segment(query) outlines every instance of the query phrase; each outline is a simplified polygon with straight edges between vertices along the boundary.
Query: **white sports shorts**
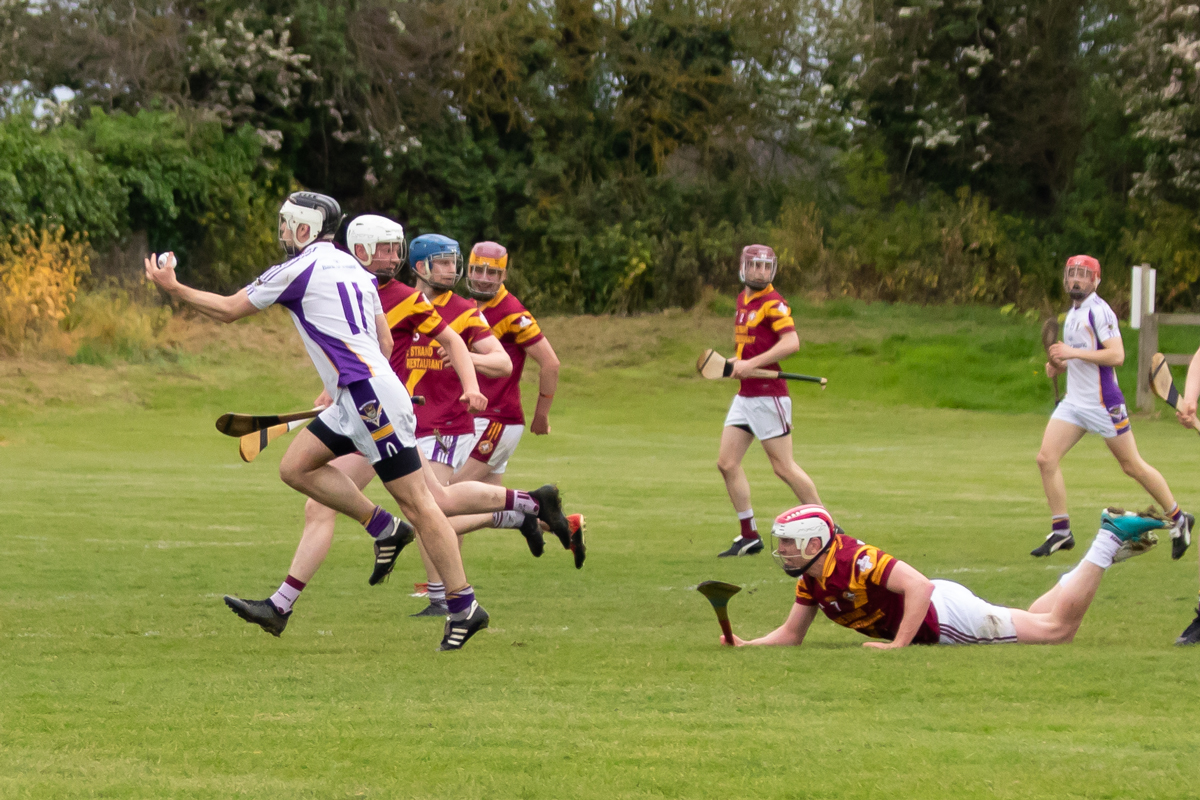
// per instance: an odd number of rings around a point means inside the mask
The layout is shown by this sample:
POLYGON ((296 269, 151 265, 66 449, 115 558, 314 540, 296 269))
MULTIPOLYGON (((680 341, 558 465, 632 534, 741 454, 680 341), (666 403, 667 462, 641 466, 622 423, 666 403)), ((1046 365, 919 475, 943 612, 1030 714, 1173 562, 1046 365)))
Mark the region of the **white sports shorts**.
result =
POLYGON ((759 441, 775 438, 789 434, 792 429, 792 403, 790 397, 747 397, 735 395, 726 418, 724 425, 748 429, 759 441))
POLYGON ((319 415, 318 419, 335 434, 350 439, 357 450, 373 464, 397 454, 404 448, 411 448, 416 445, 415 432, 416 422, 410 397, 404 386, 393 373, 355 382, 346 387, 339 387, 333 396, 333 403, 319 415))
POLYGON ((1130 430, 1130 425, 1127 410, 1124 404, 1108 409, 1098 405, 1092 406, 1085 406, 1063 400, 1054 411, 1051 418, 1064 421, 1106 438, 1113 438, 1130 430))
POLYGON ((936 609, 940 630, 939 644, 984 644, 1017 643, 1017 637, 1010 609, 993 605, 976 596, 966 587, 951 581, 935 579, 931 602, 936 609))
POLYGON ((514 453, 525 430, 523 425, 494 422, 482 417, 475 417, 476 437, 469 457, 488 464, 491 474, 502 474, 506 471, 507 463, 514 453))
POLYGON ((441 463, 449 466, 455 471, 461 468, 469 457, 475 436, 469 433, 449 436, 443 435, 436 435, 417 438, 417 444, 427 459, 432 463, 441 463))

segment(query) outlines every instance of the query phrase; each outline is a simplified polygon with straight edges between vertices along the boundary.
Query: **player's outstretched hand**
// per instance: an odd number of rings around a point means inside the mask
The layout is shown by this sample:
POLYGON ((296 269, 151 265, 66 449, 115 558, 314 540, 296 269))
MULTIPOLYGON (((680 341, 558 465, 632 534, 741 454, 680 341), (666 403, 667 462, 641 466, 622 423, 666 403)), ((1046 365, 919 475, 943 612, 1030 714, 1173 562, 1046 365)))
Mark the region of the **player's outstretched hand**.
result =
POLYGON ((1197 429, 1197 420, 1196 416, 1197 408, 1197 403, 1181 400, 1176 415, 1178 421, 1185 427, 1197 429))
MULTIPOLYGON (((743 646, 747 644, 747 642, 734 634, 733 638, 733 642, 734 646, 743 646)), ((722 634, 719 639, 721 645, 727 645, 729 644, 724 634, 722 634)))
POLYGON ((175 272, 175 268, 177 264, 176 258, 172 252, 162 253, 161 260, 158 254, 151 253, 144 261, 146 277, 154 283, 169 292, 179 285, 175 272))
POLYGON ((536 435, 545 435, 551 433, 551 427, 548 420, 548 416, 544 414, 535 414, 530 426, 530 431, 536 435))
POLYGON ((323 390, 321 394, 314 400, 313 404, 314 408, 327 409, 332 405, 332 399, 327 390, 323 390))
POLYGON ((458 400, 467 405, 469 413, 476 414, 482 413, 487 408, 488 402, 486 397, 482 393, 466 391, 458 400))
POLYGON ((905 645, 896 644, 895 642, 877 641, 867 641, 869 642, 864 642, 862 646, 866 648, 883 650, 898 649, 905 647, 905 645))

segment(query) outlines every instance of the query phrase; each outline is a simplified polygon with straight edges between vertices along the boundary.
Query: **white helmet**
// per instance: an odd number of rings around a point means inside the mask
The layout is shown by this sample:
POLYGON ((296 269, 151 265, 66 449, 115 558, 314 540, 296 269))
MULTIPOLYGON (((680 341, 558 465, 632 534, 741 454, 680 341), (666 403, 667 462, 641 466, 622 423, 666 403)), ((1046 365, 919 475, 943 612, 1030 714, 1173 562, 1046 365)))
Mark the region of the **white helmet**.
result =
POLYGON ((293 257, 310 245, 323 238, 333 236, 339 227, 342 217, 339 204, 331 197, 318 193, 301 191, 292 193, 285 201, 279 211, 279 241, 284 250, 289 256, 293 257), (301 225, 307 225, 309 229, 308 236, 304 241, 300 241, 298 232, 301 225), (286 240, 283 234, 285 229, 290 233, 286 240))
POLYGON ((793 577, 799 577, 818 558, 829 548, 835 533, 841 532, 829 513, 823 506, 815 504, 806 504, 792 508, 777 517, 772 528, 772 536, 778 540, 791 539, 801 554, 814 553, 803 568, 796 569, 788 566, 784 557, 779 553, 778 545, 772 553, 785 572, 793 577), (820 544, 814 546, 814 540, 820 544))
POLYGON ((398 243, 397 258, 391 271, 376 273, 389 278, 394 277, 396 271, 406 258, 406 243, 404 229, 400 223, 379 215, 368 214, 356 217, 347 227, 346 239, 348 247, 364 267, 370 268, 378 243, 398 243), (362 245, 367 256, 365 261, 356 253, 356 245, 362 245))

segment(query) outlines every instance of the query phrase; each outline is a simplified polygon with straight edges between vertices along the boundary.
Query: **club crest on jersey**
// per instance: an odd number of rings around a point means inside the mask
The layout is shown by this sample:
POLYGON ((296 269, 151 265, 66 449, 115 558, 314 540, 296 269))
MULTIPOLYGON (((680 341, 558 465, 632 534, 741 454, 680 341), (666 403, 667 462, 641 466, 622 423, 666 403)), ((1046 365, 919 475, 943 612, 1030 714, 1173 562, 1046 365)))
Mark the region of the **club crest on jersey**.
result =
POLYGON ((382 408, 377 400, 373 400, 365 403, 358 408, 361 417, 364 421, 373 426, 378 426, 382 415, 382 408))
POLYGON ((860 572, 868 572, 872 569, 873 565, 871 558, 869 554, 864 553, 857 561, 857 565, 860 572))
POLYGON ((848 590, 843 593, 843 599, 850 601, 856 600, 857 596, 854 592, 848 590))
POLYGON ((517 325, 520 329, 524 329, 528 327, 533 321, 527 317, 523 316, 519 318, 517 325))
POLYGON ((492 451, 494 447, 492 443, 488 441, 483 441, 478 445, 478 449, 480 453, 484 455, 488 455, 492 451))

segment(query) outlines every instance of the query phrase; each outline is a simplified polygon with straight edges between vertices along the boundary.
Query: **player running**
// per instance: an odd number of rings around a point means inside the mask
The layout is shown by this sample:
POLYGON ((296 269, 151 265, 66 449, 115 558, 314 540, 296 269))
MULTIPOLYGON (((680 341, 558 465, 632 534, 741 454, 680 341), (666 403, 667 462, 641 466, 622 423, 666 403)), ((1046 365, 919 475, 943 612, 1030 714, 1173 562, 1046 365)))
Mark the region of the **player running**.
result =
POLYGON ((742 250, 739 273, 744 289, 738 296, 735 323, 736 353, 731 377, 741 379, 741 388, 733 400, 725 421, 719 449, 718 465, 740 524, 740 533, 719 557, 755 555, 764 549, 754 518, 749 484, 741 462, 756 437, 761 443, 776 475, 785 482, 802 503, 820 503, 814 482, 794 461, 791 432, 792 407, 785 380, 748 378, 750 371, 759 368, 779 370, 778 362, 799 350, 799 339, 786 301, 772 286, 778 263, 773 249, 763 245, 749 245, 742 250))
MULTIPOLYGON (((527 354, 539 365, 539 394, 530 430, 536 435, 550 434, 549 412, 557 386, 560 362, 534 317, 504 285, 508 262, 508 250, 498 243, 486 241, 474 244, 469 257, 466 279, 468 291, 475 300, 479 311, 510 358, 513 367, 510 375, 498 378, 484 377, 480 380, 481 390, 488 399, 488 408, 475 417, 475 443, 465 464, 455 472, 451 482, 478 480, 502 485, 506 468, 524 432, 525 418, 521 402, 520 383, 527 354)), ((570 524, 570 537, 561 541, 564 548, 573 551, 576 568, 581 568, 586 557, 586 521, 581 513, 567 516, 570 524)))
MULTIPOLYGON (((425 296, 418 290, 392 279, 405 256, 404 230, 400 224, 379 215, 363 215, 354 219, 347 228, 347 244, 354 257, 380 281, 379 295, 394 341, 407 342, 420 332, 439 339, 456 371, 466 377, 462 382, 478 391, 468 349, 459 336, 449 329, 425 296)), ((484 526, 518 528, 526 538, 531 550, 538 556, 544 546, 538 515, 559 527, 566 527, 556 488, 548 485, 532 492, 508 490, 479 482, 467 482, 448 487, 441 485, 427 461, 422 458, 422 475, 439 508, 448 516, 456 533, 484 526), (481 517, 485 523, 473 522, 481 517)), ((299 596, 318 571, 332 544, 337 512, 309 498, 305 508, 305 526, 283 586, 267 600, 271 608, 257 607, 253 616, 241 615, 275 636, 282 635, 299 596)), ((367 460, 355 452, 337 458, 330 464, 347 475, 361 491, 376 475, 367 460)), ((369 585, 377 585, 391 573, 399 553, 399 548, 379 547, 369 585)), ((440 617, 448 613, 444 585, 430 587, 437 600, 432 604, 440 617)), ((402 348, 395 348, 390 358, 393 369, 404 359, 402 348)), ((316 402, 316 406, 328 406, 330 398, 323 394, 316 402)))
MULTIPOLYGON (((489 625, 489 615, 478 603, 466 578, 453 530, 428 489, 423 478, 410 397, 388 363, 392 340, 373 277, 352 257, 331 243, 343 215, 335 199, 317 193, 295 192, 280 208, 278 237, 290 259, 266 271, 250 285, 229 297, 190 288, 178 282, 171 253, 161 266, 153 253, 145 262, 146 276, 174 297, 218 321, 232 322, 278 303, 288 309, 332 403, 293 440, 282 460, 279 471, 285 483, 315 500, 359 521, 375 540, 377 559, 382 548, 400 549, 413 540, 413 528, 371 501, 341 472, 329 464, 335 457, 356 451, 366 457, 417 533, 451 590, 447 595, 450 612, 439 650, 459 650, 471 636, 489 625)), ((259 617, 278 613, 270 601, 247 601, 226 596, 225 603, 241 617, 257 623, 259 617)), ((482 410, 487 401, 477 392, 465 392, 466 401, 482 410)))
POLYGON ((734 645, 801 645, 819 609, 834 622, 880 641, 863 642, 865 648, 892 649, 914 644, 1064 644, 1072 641, 1107 569, 1114 563, 1148 551, 1158 540, 1152 531, 1169 525, 1165 519, 1151 511, 1141 514, 1106 508, 1101 515, 1101 527, 1083 560, 1026 610, 991 605, 956 582, 927 578, 913 567, 870 545, 844 534, 822 506, 803 504, 776 518, 772 533, 778 544, 774 555, 787 574, 798 579, 793 606, 783 625, 764 636, 747 641, 734 635, 734 645))
POLYGON ((1117 317, 1108 304, 1095 293, 1102 274, 1098 260, 1086 255, 1074 255, 1065 262, 1063 286, 1073 301, 1064 325, 1063 341, 1051 345, 1045 371, 1051 377, 1067 372, 1067 397, 1056 407, 1046 428, 1037 461, 1051 513, 1051 530, 1044 542, 1030 553, 1036 557, 1048 556, 1060 549, 1071 550, 1075 544, 1070 527, 1065 484, 1059 462, 1088 431, 1101 435, 1126 474, 1135 479, 1167 512, 1171 521, 1172 558, 1178 560, 1187 549, 1195 517, 1181 510, 1162 474, 1142 459, 1136 446, 1124 400, 1116 379, 1115 369, 1125 361, 1117 317))
MULTIPOLYGON (((1189 365, 1184 392, 1177 411, 1177 420, 1186 427, 1200 430, 1200 424, 1197 420, 1197 403, 1200 398, 1200 348, 1194 355, 1189 365)), ((1200 642, 1200 603, 1198 605, 1194 619, 1176 640, 1176 645, 1192 645, 1200 642)), ((1183 546, 1185 550, 1189 539, 1185 539, 1183 546)))

